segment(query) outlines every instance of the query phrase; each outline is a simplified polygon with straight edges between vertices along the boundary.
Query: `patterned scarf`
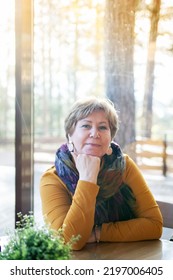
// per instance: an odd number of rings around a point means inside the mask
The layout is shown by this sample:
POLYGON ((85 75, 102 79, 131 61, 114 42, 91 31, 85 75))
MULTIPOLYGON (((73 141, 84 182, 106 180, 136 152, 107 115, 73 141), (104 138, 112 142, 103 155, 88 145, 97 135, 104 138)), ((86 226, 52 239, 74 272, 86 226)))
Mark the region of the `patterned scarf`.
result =
MULTIPOLYGON (((110 156, 106 155, 102 158, 97 183, 100 188, 96 200, 95 221, 95 225, 100 225, 104 223, 133 219, 135 216, 134 210, 135 206, 135 198, 133 193, 129 186, 123 183, 122 176, 123 172, 125 168, 125 160, 122 152, 120 148, 116 143, 112 142, 111 145, 113 151, 110 156)), ((79 175, 78 171, 75 166, 72 156, 68 148, 67 144, 63 144, 56 152, 55 164, 56 170, 58 175, 65 184, 72 195, 74 195, 77 183, 79 179, 79 175)))

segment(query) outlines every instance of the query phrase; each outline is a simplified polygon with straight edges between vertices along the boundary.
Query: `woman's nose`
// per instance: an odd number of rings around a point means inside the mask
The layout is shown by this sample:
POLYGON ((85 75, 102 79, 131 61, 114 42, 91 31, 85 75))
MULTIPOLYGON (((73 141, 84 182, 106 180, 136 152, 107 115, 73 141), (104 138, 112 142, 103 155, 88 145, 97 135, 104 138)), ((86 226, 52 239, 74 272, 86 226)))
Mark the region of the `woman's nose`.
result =
POLYGON ((92 129, 90 133, 90 138, 99 138, 100 137, 99 133, 97 129, 92 129))

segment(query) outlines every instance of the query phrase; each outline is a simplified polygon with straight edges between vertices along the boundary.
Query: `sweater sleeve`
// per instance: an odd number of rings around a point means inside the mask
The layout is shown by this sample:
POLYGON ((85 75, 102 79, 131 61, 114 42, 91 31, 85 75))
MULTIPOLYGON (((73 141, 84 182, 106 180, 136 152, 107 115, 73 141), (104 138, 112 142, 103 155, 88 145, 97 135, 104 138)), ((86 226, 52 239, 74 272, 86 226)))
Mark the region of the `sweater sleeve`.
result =
POLYGON ((125 154, 126 160, 126 169, 123 176, 123 181, 130 186, 136 198, 136 218, 126 221, 119 221, 119 222, 103 224, 102 226, 100 240, 103 241, 121 242, 134 241, 154 239, 159 239, 162 233, 162 228, 163 222, 161 213, 157 204, 144 178, 139 169, 133 161, 125 154))
POLYGON ((53 229, 57 230, 62 227, 65 240, 67 243, 71 238, 73 236, 80 236, 79 240, 73 245, 73 250, 78 250, 82 248, 86 243, 91 233, 94 223, 94 218, 96 199, 97 193, 98 195, 99 188, 96 184, 84 181, 79 180, 73 198, 64 184, 57 175, 54 166, 47 171, 43 175, 40 182, 40 192, 42 204, 42 210, 46 221, 53 229))

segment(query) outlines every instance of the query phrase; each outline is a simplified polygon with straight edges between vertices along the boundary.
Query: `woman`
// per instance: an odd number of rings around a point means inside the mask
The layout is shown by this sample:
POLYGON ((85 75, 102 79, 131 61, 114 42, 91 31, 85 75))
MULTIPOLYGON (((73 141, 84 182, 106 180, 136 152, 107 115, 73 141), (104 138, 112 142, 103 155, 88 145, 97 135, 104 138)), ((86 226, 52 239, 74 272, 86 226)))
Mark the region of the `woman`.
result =
POLYGON ((67 140, 67 144, 62 145, 57 151, 56 156, 55 165, 43 174, 41 179, 40 190, 42 203, 43 213, 51 227, 55 229, 63 228, 64 237, 67 242, 74 236, 80 235, 79 239, 74 245, 73 250, 79 250, 84 247, 86 243, 103 241, 106 242, 122 242, 155 239, 159 239, 162 233, 162 217, 159 208, 140 171, 136 165, 128 155, 123 154, 118 144, 112 141, 118 129, 118 117, 113 105, 109 100, 90 97, 89 98, 77 101, 68 115, 65 121, 65 129, 67 140))

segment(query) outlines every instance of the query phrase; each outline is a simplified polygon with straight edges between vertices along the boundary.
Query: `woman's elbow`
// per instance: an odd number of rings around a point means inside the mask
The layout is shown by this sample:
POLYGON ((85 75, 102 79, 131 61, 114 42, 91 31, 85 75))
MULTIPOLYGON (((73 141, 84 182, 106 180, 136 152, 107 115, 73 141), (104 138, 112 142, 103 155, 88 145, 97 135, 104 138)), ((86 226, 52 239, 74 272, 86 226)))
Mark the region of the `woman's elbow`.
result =
POLYGON ((155 223, 155 228, 153 232, 154 234, 154 239, 160 239, 162 235, 163 229, 163 221, 161 220, 156 222, 155 223))

